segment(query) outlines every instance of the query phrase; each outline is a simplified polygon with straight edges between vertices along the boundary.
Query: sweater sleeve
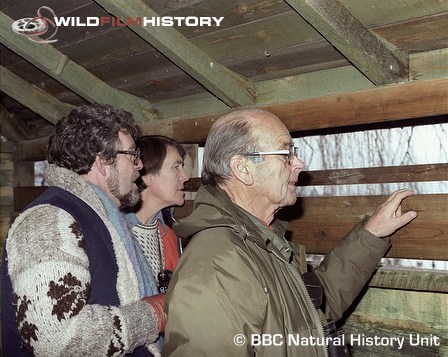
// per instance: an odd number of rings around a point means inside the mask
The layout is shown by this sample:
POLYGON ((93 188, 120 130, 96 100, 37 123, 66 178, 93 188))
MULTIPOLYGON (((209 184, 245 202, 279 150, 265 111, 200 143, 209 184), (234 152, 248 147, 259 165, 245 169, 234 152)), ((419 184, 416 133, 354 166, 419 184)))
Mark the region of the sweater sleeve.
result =
POLYGON ((11 279, 19 331, 25 346, 32 351, 35 356, 83 356, 95 354, 95 356, 116 356, 131 352, 137 347, 153 342, 158 336, 157 321, 154 313, 149 305, 139 299, 124 306, 114 307, 95 304, 87 304, 91 288, 88 258, 83 248, 83 236, 73 217, 63 210, 49 205, 34 206, 17 218, 11 230, 6 243, 8 255, 8 273, 11 279))
POLYGON ((347 308, 351 305, 367 282, 371 277, 378 263, 390 247, 390 238, 380 239, 364 229, 362 224, 358 223, 327 255, 315 272, 318 276, 323 286, 325 293, 325 303, 324 312, 327 319, 332 319, 336 320, 340 319, 347 308))

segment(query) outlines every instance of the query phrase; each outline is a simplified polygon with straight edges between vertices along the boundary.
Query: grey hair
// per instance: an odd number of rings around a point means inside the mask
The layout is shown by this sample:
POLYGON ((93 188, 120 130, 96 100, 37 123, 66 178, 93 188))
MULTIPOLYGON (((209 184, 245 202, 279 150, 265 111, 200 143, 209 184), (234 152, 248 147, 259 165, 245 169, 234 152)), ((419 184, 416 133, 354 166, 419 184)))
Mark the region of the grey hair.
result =
MULTIPOLYGON (((212 126, 209 132, 205 145, 202 174, 202 183, 205 185, 218 186, 226 183, 231 174, 230 169, 230 159, 235 155, 241 155, 246 152, 257 151, 258 145, 258 138, 254 135, 254 125, 248 120, 258 114, 266 115, 268 112, 257 109, 237 109, 220 117, 212 126)), ((254 160, 259 158, 250 158, 254 160)))

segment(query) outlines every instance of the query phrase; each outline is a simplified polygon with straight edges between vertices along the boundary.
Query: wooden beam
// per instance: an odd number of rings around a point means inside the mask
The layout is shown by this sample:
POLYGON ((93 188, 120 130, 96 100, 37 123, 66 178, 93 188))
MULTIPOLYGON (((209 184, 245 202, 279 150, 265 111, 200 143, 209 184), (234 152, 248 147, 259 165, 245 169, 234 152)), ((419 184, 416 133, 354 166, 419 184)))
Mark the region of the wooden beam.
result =
POLYGON ((30 41, 25 36, 14 33, 11 29, 13 20, 0 11, 0 39, 1 43, 73 91, 90 102, 97 102, 110 104, 128 111, 132 113, 137 121, 144 121, 152 118, 153 115, 151 103, 145 100, 122 91, 113 88, 108 85, 83 68, 72 61, 65 55, 49 44, 41 44, 30 41))
POLYGON ((55 124, 61 118, 67 115, 76 106, 61 102, 41 89, 29 83, 2 66, 0 66, 0 77, 3 79, 0 82, 0 90, 2 91, 53 124, 55 124))
POLYGON ((21 162, 15 161, 14 165, 15 165, 14 173, 15 173, 13 187, 29 186, 33 186, 35 182, 35 168, 34 170, 35 163, 31 161, 26 162, 22 161, 21 162))
MULTIPOLYGON (((21 126, 17 125, 14 121, 10 116, 9 112, 0 104, 0 133, 6 138, 10 141, 15 142, 25 140, 27 139, 27 135, 26 131, 21 128, 21 126)), ((2 76, 2 80, 1 83, 5 80, 2 76)), ((0 90, 2 85, 0 83, 0 90)), ((3 148, 4 143, 2 143, 3 148)))
POLYGON ((18 142, 17 149, 17 160, 32 161, 36 161, 45 160, 47 153, 47 149, 49 137, 44 138, 36 139, 18 142))
POLYGON ((299 179, 298 186, 335 185, 366 184, 394 183, 411 182, 448 181, 448 163, 442 163, 440 164, 428 164, 397 166, 390 166, 366 168, 342 169, 306 171, 299 175, 299 179))
POLYGON ((339 0, 310 0, 306 1, 296 0, 285 0, 292 8, 306 20, 348 59, 357 68, 376 85, 382 85, 400 82, 408 80, 408 60, 400 58, 388 48, 356 18, 344 6, 339 0))
POLYGON ((363 90, 351 93, 345 93, 341 95, 335 95, 296 102, 291 105, 279 105, 265 106, 266 110, 271 111, 282 119, 287 127, 292 131, 338 127, 386 122, 448 114, 448 77, 446 78, 424 81, 418 81, 363 90))
POLYGON ((388 268, 380 268, 374 275, 372 280, 369 282, 369 286, 374 287, 410 290, 436 292, 448 293, 448 272, 444 271, 438 271, 424 270, 426 271, 411 270, 403 268, 394 269, 388 268))
POLYGON ((0 153, 9 153, 7 154, 15 153, 17 150, 17 143, 12 141, 5 141, 7 142, 2 142, 0 146, 0 153))
MULTIPOLYGON (((129 28, 162 53, 216 96, 231 107, 235 107, 251 105, 255 104, 255 91, 252 82, 233 72, 221 65, 195 45, 173 27, 149 26, 129 26, 129 28)), ((160 16, 150 8, 142 0, 133 0, 132 4, 125 0, 94 0, 100 5, 108 11, 116 16, 124 19, 129 18, 135 19, 140 17, 153 18, 159 18, 160 16)))
MULTIPOLYGON (((305 171, 300 173, 297 186, 339 185, 362 184, 397 183, 406 182, 420 182, 443 181, 448 181, 448 163, 443 163, 439 164, 428 164, 397 166, 392 166, 365 168, 341 169, 323 170, 305 171)), ((192 177, 189 181, 185 182, 184 186, 186 192, 193 192, 197 191, 201 184, 201 178, 197 177, 192 177)))
MULTIPOLYGON (((414 118, 427 117, 448 114, 448 78, 444 78, 383 87, 344 93, 310 99, 259 107, 275 113, 285 124, 291 132, 297 132, 309 130, 331 128, 396 121, 414 118)), ((182 143, 198 143, 205 142, 209 130, 214 121, 226 112, 221 112, 201 116, 170 120, 155 120, 149 123, 139 123, 142 135, 151 134, 161 134, 169 136, 182 143)), ((44 158, 46 152, 31 150, 29 152, 44 158)), ((27 156, 23 154, 22 159, 27 160, 27 156)), ((47 139, 43 137, 45 144, 47 139)), ((22 145, 27 146, 27 142, 22 145)))
MULTIPOLYGON (((290 102, 259 106, 259 108, 267 110, 278 116, 291 132, 296 132, 319 129, 378 123, 448 114, 448 78, 441 78, 432 80, 412 82, 344 93, 290 102)), ((201 116, 171 120, 163 120, 141 125, 142 132, 155 134, 164 132, 183 143, 199 143, 204 142, 211 126, 216 119, 226 112, 221 112, 201 116)))
POLYGON ((14 197, 13 193, 14 179, 15 174, 14 169, 15 152, 3 152, 4 143, 1 144, 2 151, 0 154, 0 163, 1 161, 0 170, 0 247, 3 247, 4 241, 6 238, 13 216, 13 209, 14 197))
MULTIPOLYGON (((336 197, 301 197, 296 204, 281 211, 279 217, 288 221, 288 238, 297 243, 304 244, 308 253, 325 254, 359 221, 366 215, 371 215, 374 209, 386 200, 387 196, 354 196, 336 197)), ((392 247, 386 256, 392 258, 401 258, 433 260, 448 260, 448 222, 447 218, 448 206, 448 194, 429 194, 427 195, 414 195, 403 201, 403 212, 413 209, 418 213, 418 217, 406 226, 396 232, 392 238, 392 247)))
MULTIPOLYGON (((375 88, 372 82, 353 66, 345 66, 336 68, 315 71, 292 76, 286 72, 287 78, 282 78, 262 80, 256 80, 256 90, 257 94, 256 105, 260 107, 276 103, 283 103, 314 98, 343 93, 375 88)), ((211 94, 205 93, 195 94, 167 100, 158 101, 154 106, 157 112, 157 118, 172 120, 180 118, 197 117, 208 114, 224 112, 228 110, 227 106, 220 100, 211 94)), ((410 65, 413 81, 419 81, 440 78, 446 78, 448 74, 448 48, 410 55, 410 65)), ((307 52, 295 52, 288 52, 290 56, 304 56, 307 52)), ((312 50, 313 45, 305 47, 312 50)), ((233 62, 225 62, 231 64, 233 62)))

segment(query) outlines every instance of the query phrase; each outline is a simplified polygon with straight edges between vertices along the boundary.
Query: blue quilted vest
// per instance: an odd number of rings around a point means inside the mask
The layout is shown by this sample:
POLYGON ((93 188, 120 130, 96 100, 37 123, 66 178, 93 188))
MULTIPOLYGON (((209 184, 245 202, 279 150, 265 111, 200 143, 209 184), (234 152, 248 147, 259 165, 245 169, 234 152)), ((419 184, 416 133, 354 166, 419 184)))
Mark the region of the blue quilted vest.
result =
MULTIPOLYGON (((25 209, 41 204, 48 204, 59 207, 69 213, 79 224, 83 234, 85 245, 85 250, 89 260, 89 269, 91 277, 91 294, 87 302, 89 304, 99 304, 109 306, 119 306, 119 299, 116 287, 118 270, 116 259, 110 235, 104 223, 94 210, 83 201, 72 194, 57 187, 50 187, 38 198, 25 209)), ((2 350, 4 357, 18 357, 31 355, 22 344, 18 331, 13 306, 13 293, 10 278, 7 272, 7 253, 5 247, 3 253, 1 279, 1 308, 2 350)), ((145 347, 136 348, 129 356, 142 357, 148 357, 153 356, 145 347)))

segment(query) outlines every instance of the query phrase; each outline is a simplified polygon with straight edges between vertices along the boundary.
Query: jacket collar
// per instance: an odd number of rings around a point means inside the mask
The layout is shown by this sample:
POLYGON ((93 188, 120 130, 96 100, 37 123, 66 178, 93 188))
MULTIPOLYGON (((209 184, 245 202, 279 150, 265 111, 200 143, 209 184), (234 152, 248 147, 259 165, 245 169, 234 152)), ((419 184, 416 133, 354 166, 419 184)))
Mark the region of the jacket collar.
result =
POLYGON ((253 242, 263 249, 274 253, 279 259, 290 262, 292 258, 292 252, 290 247, 284 236, 286 229, 287 223, 274 218, 272 225, 272 229, 268 227, 258 219, 242 208, 232 202, 227 193, 222 189, 218 187, 208 186, 201 186, 197 193, 194 208, 194 212, 188 217, 180 221, 175 230, 176 234, 182 237, 186 238, 202 230, 215 226, 228 226, 238 234, 242 240, 249 240, 253 242))
POLYGON ((104 206, 96 193, 95 193, 93 188, 86 180, 76 173, 65 168, 52 164, 47 164, 44 169, 44 177, 47 183, 51 186, 58 187, 73 194, 85 202, 90 206, 103 218, 107 216, 104 206))
POLYGON ((293 253, 289 244, 284 237, 287 223, 276 219, 273 220, 272 229, 268 227, 257 218, 236 205, 237 209, 242 211, 241 214, 247 217, 246 221, 250 219, 252 225, 243 224, 242 228, 245 232, 247 238, 263 248, 273 253, 278 258, 287 262, 291 262, 293 257, 293 253), (252 229, 247 230, 248 225, 252 229))
MULTIPOLYGON (((124 216, 131 228, 138 224, 144 225, 144 223, 140 222, 135 213, 133 212, 126 212, 128 213, 124 213, 124 216)), ((163 218, 163 214, 160 210, 155 216, 153 220, 153 222, 158 221, 163 230, 163 232, 162 232, 165 237, 166 233, 166 225, 163 218)))

